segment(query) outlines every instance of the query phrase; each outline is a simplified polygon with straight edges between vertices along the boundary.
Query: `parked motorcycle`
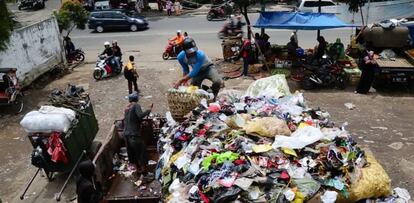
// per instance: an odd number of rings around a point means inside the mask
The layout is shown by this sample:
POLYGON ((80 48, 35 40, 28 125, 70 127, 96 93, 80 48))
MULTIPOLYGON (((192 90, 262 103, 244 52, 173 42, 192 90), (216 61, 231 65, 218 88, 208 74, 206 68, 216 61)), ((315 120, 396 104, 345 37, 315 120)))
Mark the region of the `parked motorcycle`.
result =
POLYGON ((229 1, 222 4, 218 6, 212 7, 209 10, 206 17, 208 21, 217 20, 224 20, 228 18, 233 12, 233 3, 229 1))
POLYGON ((18 6, 18 10, 20 10, 24 8, 35 9, 41 9, 45 8, 45 4, 44 0, 19 0, 17 4, 18 6))
POLYGON ((324 60, 326 60, 325 64, 320 66, 304 65, 305 71, 303 79, 299 82, 302 88, 306 90, 310 90, 319 87, 334 87, 340 89, 345 89, 348 83, 349 79, 348 75, 346 73, 343 68, 336 63, 334 63, 328 59, 324 55, 324 60))
POLYGON ((113 58, 108 59, 105 55, 100 55, 97 60, 95 70, 94 68, 93 77, 96 80, 100 80, 104 78, 113 76, 118 75, 122 72, 122 62, 119 68, 118 68, 113 58))
POLYGON ((164 51, 162 55, 162 58, 165 60, 169 59, 170 57, 175 58, 179 54, 182 49, 182 47, 181 46, 177 46, 171 41, 170 40, 167 46, 166 46, 164 51))
POLYGON ((68 63, 78 63, 83 62, 85 58, 85 54, 83 50, 81 49, 76 49, 75 51, 67 56, 67 59, 68 63))

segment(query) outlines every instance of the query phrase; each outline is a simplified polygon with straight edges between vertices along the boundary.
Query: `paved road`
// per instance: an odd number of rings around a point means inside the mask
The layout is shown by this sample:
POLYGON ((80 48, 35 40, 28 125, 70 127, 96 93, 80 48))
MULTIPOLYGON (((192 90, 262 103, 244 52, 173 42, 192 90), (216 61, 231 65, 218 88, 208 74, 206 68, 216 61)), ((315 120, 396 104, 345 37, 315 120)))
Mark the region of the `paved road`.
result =
MULTIPOLYGON (((154 17, 149 19, 150 28, 144 31, 134 32, 125 31, 121 32, 115 32, 95 33, 90 30, 74 30, 71 36, 76 45, 83 48, 88 54, 88 60, 95 60, 97 53, 103 49, 103 43, 106 41, 117 40, 123 51, 129 51, 138 50, 149 55, 161 55, 164 48, 167 43, 167 39, 173 36, 177 29, 188 32, 190 36, 194 38, 199 48, 205 50, 210 57, 220 57, 222 53, 220 44, 221 40, 217 38, 217 33, 223 25, 225 21, 219 21, 211 22, 207 21, 203 15, 192 16, 188 15, 187 16, 166 18, 168 17, 154 17)), ((352 29, 337 29, 322 31, 322 35, 324 35, 328 41, 332 42, 339 36, 344 43, 349 42, 349 37, 352 33, 352 29)), ((316 45, 316 31, 299 31, 298 37, 300 46, 307 48, 312 47, 316 45)), ((286 30, 269 30, 265 30, 269 34, 271 43, 282 44, 286 44, 292 31, 286 30)), ((256 22, 259 14, 255 13, 250 14, 251 22, 256 22)), ((254 29, 254 32, 260 32, 260 29, 254 29)))

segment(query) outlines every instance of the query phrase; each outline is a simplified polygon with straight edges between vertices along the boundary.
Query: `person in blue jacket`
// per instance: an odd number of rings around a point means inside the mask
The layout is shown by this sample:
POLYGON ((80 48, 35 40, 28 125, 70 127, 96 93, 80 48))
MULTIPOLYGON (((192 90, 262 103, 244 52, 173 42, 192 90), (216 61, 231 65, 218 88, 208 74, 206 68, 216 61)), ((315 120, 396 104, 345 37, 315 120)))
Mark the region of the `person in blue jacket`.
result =
POLYGON ((177 88, 191 79, 191 85, 200 87, 203 81, 206 79, 210 80, 213 83, 211 88, 214 95, 215 100, 221 87, 222 81, 221 77, 217 71, 214 65, 204 52, 198 49, 193 39, 191 38, 185 38, 183 45, 183 50, 178 54, 177 58, 179 62, 182 67, 183 75, 174 85, 175 88, 177 88), (193 69, 190 72, 189 66, 193 69))

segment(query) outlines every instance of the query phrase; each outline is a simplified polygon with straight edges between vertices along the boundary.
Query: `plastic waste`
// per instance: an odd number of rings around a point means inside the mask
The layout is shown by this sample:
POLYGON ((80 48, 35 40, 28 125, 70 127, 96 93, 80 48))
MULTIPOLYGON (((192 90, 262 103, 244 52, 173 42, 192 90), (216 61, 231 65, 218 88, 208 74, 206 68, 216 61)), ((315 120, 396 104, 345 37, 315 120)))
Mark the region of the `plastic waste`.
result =
POLYGON ((322 203, 335 203, 336 199, 337 199, 338 193, 334 191, 328 191, 330 190, 326 191, 325 192, 321 197, 322 203))
POLYGON ((352 103, 345 103, 345 105, 344 103, 345 107, 349 109, 350 110, 351 110, 355 108, 355 105, 352 103))
POLYGON ((321 186, 320 183, 311 178, 295 178, 291 180, 293 181, 292 182, 298 189, 298 190, 308 198, 310 198, 314 196, 317 193, 321 186))
POLYGON ((295 193, 291 190, 289 189, 284 192, 285 198, 289 201, 293 201, 295 197, 295 193))
POLYGON ((250 85, 247 90, 244 96, 257 97, 278 98, 286 95, 290 95, 291 94, 286 80, 285 75, 279 74, 273 76, 264 78, 257 80, 250 85))
POLYGON ((275 140, 272 146, 275 149, 282 147, 293 149, 300 149, 319 140, 323 138, 323 135, 321 131, 317 128, 310 126, 306 126, 302 128, 300 128, 293 133, 290 137, 284 136, 279 136, 275 137, 275 140))
POLYGON ((249 192, 248 196, 250 200, 254 200, 258 199, 260 194, 260 190, 259 187, 255 186, 252 187, 248 189, 250 190, 248 190, 249 192))
POLYGON ((291 133, 285 121, 279 119, 275 117, 265 117, 263 118, 257 118, 251 121, 247 122, 243 129, 245 130, 247 134, 256 134, 261 136, 270 137, 274 137, 277 135, 290 135, 291 133))
POLYGON ((75 112, 72 110, 63 108, 49 107, 44 107, 42 112, 38 111, 32 111, 26 114, 20 123, 26 132, 31 133, 42 132, 40 133, 62 132, 66 133, 71 126, 71 122, 75 119, 75 112))
POLYGON ((257 153, 261 153, 266 152, 272 150, 272 146, 269 144, 264 144, 260 145, 253 145, 252 148, 253 152, 257 153))
POLYGON ((398 188, 394 188, 393 192, 395 197, 396 195, 397 197, 402 199, 407 203, 411 200, 411 197, 407 189, 396 187, 398 188))

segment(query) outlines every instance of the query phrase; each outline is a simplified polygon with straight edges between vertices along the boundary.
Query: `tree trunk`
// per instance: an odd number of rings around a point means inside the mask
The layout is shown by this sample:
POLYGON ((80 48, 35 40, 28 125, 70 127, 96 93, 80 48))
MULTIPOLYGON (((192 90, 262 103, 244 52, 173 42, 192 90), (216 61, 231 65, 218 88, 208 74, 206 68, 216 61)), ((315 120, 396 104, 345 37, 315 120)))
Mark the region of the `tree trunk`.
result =
POLYGON ((362 25, 364 26, 365 25, 363 13, 362 8, 360 5, 359 8, 361 15, 362 25))
POLYGON ((250 21, 248 16, 247 7, 249 6, 245 5, 244 4, 243 8, 239 9, 241 10, 241 12, 245 18, 247 26, 247 38, 250 39, 251 39, 251 34, 250 21))

